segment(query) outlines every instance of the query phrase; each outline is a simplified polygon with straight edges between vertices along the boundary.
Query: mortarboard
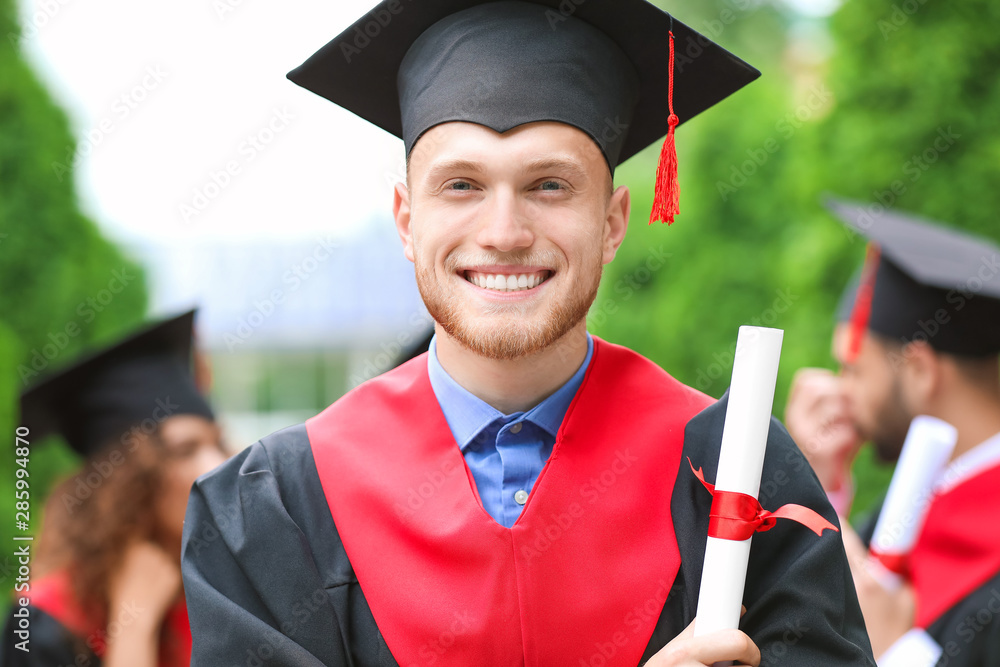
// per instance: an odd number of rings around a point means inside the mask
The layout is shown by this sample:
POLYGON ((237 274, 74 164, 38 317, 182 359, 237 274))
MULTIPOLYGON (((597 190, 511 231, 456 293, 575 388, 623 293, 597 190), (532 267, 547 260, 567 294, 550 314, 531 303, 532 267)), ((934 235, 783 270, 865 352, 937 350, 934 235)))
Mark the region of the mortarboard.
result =
POLYGON ((193 323, 195 310, 147 327, 115 344, 96 352, 35 384, 21 395, 21 422, 30 428, 34 438, 39 439, 53 433, 60 433, 72 448, 84 456, 91 454, 112 439, 120 439, 131 428, 148 422, 155 423, 179 414, 192 414, 215 420, 210 407, 195 385, 191 370, 193 323))
POLYGON ((501 133, 528 122, 561 121, 588 133, 600 147, 612 173, 617 165, 667 134, 658 175, 654 218, 671 221, 676 210, 676 163, 673 154, 673 127, 705 110, 758 77, 759 71, 645 0, 591 0, 574 3, 557 0, 509 1, 459 0, 385 0, 287 75, 292 81, 328 99, 404 140, 407 156, 424 132, 443 122, 462 121, 481 124, 501 133))
POLYGON ((1000 353, 1000 247, 994 242, 917 217, 888 211, 873 213, 870 206, 843 200, 830 200, 827 207, 851 229, 870 240, 868 254, 855 292, 854 305, 850 319, 854 331, 849 356, 857 353, 861 332, 866 329, 901 342, 924 340, 938 351, 966 356, 985 356, 1000 353))

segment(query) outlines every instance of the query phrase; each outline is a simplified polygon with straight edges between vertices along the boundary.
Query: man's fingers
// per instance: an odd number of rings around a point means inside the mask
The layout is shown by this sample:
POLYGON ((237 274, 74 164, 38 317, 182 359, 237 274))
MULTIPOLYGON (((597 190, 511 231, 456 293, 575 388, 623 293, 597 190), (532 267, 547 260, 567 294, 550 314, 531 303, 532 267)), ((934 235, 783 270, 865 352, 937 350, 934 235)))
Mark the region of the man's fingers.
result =
POLYGON ((707 640, 707 644, 704 648, 704 652, 698 655, 698 659, 707 664, 712 664, 726 660, 732 660, 755 667, 759 665, 761 657, 759 650, 748 635, 738 630, 723 630, 698 638, 707 640))
POLYGON ((693 637, 693 623, 659 652, 647 663, 647 667, 691 667, 705 665, 713 665, 718 662, 735 661, 739 664, 758 667, 760 663, 760 651, 747 634, 737 630, 722 630, 699 637, 693 637))

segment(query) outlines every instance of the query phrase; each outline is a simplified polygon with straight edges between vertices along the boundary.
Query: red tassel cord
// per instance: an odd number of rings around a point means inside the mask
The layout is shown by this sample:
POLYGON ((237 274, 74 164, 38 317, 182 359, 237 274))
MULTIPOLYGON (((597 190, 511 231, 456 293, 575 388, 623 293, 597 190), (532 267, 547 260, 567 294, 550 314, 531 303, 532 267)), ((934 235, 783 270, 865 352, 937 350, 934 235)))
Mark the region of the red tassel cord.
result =
POLYGON ((869 244, 867 249, 866 258, 849 325, 849 337, 845 361, 852 364, 859 356, 865 332, 869 324, 875 280, 880 260, 880 248, 874 244, 869 244))
POLYGON ((668 106, 669 110, 667 134, 661 152, 656 179, 653 204, 649 225, 658 220, 672 225, 675 216, 679 214, 679 191, 677 159, 674 135, 676 127, 679 123, 679 117, 674 113, 673 104, 674 54, 674 36, 671 30, 669 37, 668 106))

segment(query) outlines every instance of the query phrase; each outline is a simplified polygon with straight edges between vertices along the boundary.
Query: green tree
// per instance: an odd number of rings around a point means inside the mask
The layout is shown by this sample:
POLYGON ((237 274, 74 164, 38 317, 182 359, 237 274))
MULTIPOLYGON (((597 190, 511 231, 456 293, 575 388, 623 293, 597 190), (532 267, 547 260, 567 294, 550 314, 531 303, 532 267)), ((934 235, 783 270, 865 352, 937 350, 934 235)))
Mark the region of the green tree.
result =
MULTIPOLYGON (((864 257, 864 244, 846 233, 820 206, 826 192, 916 213, 996 238, 1000 201, 1000 92, 989 76, 1000 57, 1000 37, 993 28, 1000 16, 1000 6, 985 0, 949 3, 848 0, 826 25, 790 19, 773 5, 733 1, 670 4, 671 11, 762 70, 764 77, 681 128, 677 135, 681 176, 681 215, 671 228, 646 229, 657 152, 651 149, 621 168, 618 179, 633 189, 633 227, 618 259, 609 267, 598 305, 591 314, 592 330, 650 356, 684 381, 718 397, 728 385, 737 326, 754 322, 786 330, 775 408, 780 417, 793 372, 804 365, 831 366, 830 343, 835 305, 848 278, 864 257), (819 64, 801 54, 827 38, 833 43, 832 56, 819 64), (643 267, 660 245, 672 255, 661 270, 647 271, 643 267)), ((874 465, 870 452, 864 452, 855 468, 860 488, 855 508, 864 508, 885 486, 891 469, 874 465)))
MULTIPOLYGON (((22 56, 15 1, 0 0, 0 247, 0 441, 6 444, 5 456, 0 457, 0 541, 10 544, 14 521, 13 497, 15 428, 18 422, 18 394, 42 375, 69 363, 85 349, 118 336, 141 321, 146 305, 146 288, 140 269, 102 236, 93 222, 80 212, 74 185, 72 158, 77 148, 64 112, 58 107, 22 56), (118 272, 119 282, 109 285, 118 272)), ((40 443, 32 440, 30 469, 32 529, 37 529, 43 500, 54 479, 80 463, 61 442, 40 443)), ((6 590, 13 581, 15 565, 10 557, 0 557, 0 574, 6 590)))

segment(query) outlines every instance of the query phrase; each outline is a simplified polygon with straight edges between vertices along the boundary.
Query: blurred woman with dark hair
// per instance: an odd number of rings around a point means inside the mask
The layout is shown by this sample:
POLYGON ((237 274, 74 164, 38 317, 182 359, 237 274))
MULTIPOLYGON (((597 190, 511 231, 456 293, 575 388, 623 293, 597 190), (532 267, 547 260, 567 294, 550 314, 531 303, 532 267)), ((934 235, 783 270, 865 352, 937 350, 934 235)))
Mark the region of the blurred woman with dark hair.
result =
POLYGON ((47 503, 28 591, 15 593, 14 614, 21 608, 20 598, 26 598, 30 631, 29 651, 17 649, 19 618, 11 615, 0 655, 2 664, 14 667, 84 666, 174 667, 190 663, 191 638, 181 584, 179 561, 181 537, 188 493, 195 479, 226 460, 218 426, 190 371, 193 311, 145 330, 33 387, 22 396, 22 423, 29 425, 32 443, 55 431, 87 459, 80 471, 54 488, 47 503))

